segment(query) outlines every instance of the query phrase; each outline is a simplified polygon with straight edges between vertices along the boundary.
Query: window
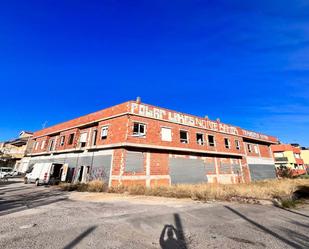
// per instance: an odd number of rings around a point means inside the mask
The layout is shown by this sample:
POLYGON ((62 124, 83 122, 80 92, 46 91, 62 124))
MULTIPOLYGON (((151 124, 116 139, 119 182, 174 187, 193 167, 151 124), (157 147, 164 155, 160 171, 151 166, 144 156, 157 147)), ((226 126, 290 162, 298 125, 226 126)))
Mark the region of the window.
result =
POLYGON ((229 149, 230 147, 230 142, 228 138, 224 138, 225 148, 229 149))
POLYGON ((252 152, 252 145, 251 144, 247 144, 248 152, 252 152))
POLYGON ((274 152, 274 157, 279 158, 280 157, 284 157, 284 153, 282 152, 274 152))
POLYGON ((141 123, 134 123, 133 130, 133 135, 138 136, 144 136, 146 133, 146 125, 141 123))
POLYGON ((216 146, 215 145, 215 140, 213 135, 208 135, 208 145, 212 147, 216 146))
POLYGON ((161 140, 164 141, 170 141, 168 142, 172 141, 172 133, 170 128, 168 128, 162 127, 161 130, 161 140))
POLYGON ((42 141, 41 146, 41 150, 43 150, 45 145, 45 141, 46 140, 42 141))
POLYGON ((70 134, 69 137, 68 144, 71 145, 73 144, 74 138, 74 133, 70 134))
POLYGON ((256 145, 254 145, 254 150, 257 155, 259 153, 258 146, 256 145))
POLYGON ((97 130, 93 130, 92 137, 92 145, 95 146, 97 141, 97 130))
POLYGON ((65 141, 65 136, 61 136, 60 141, 60 146, 63 146, 65 141))
POLYGON ((107 138, 108 134, 108 126, 105 126, 101 128, 101 139, 103 140, 107 138))
POLYGON ((187 144, 188 142, 188 132, 186 131, 180 131, 180 142, 183 143, 187 144))
POLYGON ((52 139, 51 141, 50 139, 49 150, 49 151, 53 151, 54 149, 54 139, 52 139))
POLYGON ((35 150, 39 149, 38 148, 39 142, 35 142, 35 150))
POLYGON ((197 144, 202 145, 204 145, 204 135, 200 133, 198 133, 197 132, 196 137, 197 144))
POLYGON ((87 143, 87 133, 85 132, 86 133, 81 133, 79 143, 80 141, 80 146, 83 147, 85 147, 87 143))
POLYGON ((235 140, 236 149, 239 150, 240 150, 240 141, 239 140, 235 140))
POLYGON ((298 159, 300 159, 300 154, 296 153, 294 153, 294 157, 298 159))

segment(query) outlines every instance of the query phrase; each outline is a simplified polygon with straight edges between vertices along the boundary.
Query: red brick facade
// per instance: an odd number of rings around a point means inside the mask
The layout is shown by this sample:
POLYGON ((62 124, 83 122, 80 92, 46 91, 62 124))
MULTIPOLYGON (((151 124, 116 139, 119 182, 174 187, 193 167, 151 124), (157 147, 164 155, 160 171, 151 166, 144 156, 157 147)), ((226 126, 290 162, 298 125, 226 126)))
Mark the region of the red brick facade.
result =
POLYGON ((50 156, 59 155, 72 152, 81 154, 86 152, 112 150, 111 176, 109 180, 111 185, 119 185, 140 184, 148 186, 169 185, 172 180, 170 162, 171 158, 193 159, 216 167, 207 172, 208 182, 215 183, 219 182, 230 183, 248 182, 252 179, 246 158, 250 158, 251 163, 262 161, 273 162, 273 156, 270 150, 270 145, 277 143, 277 138, 247 131, 237 127, 224 124, 219 121, 212 121, 206 118, 201 118, 131 101, 125 103, 72 120, 35 132, 33 138, 35 145, 32 152, 31 157, 36 157, 42 155, 50 156), (134 152, 141 152, 136 156, 142 155, 142 169, 136 172, 126 171, 128 152, 135 156, 134 152), (240 165, 240 170, 233 169, 233 165, 240 165), (214 143, 210 140, 213 135, 214 143), (181 132, 184 137, 181 140, 181 132))

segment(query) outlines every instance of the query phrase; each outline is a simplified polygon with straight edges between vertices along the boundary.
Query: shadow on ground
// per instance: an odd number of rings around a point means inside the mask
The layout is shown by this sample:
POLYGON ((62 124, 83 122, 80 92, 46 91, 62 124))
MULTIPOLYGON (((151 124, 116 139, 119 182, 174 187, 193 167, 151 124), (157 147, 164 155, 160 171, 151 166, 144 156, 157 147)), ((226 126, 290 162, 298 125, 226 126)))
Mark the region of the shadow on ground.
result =
POLYGON ((0 181, 0 190, 2 186, 6 186, 12 184, 20 183, 21 181, 22 180, 11 179, 9 177, 7 181, 2 179, 0 181))
POLYGON ((74 248, 77 244, 78 246, 79 242, 87 236, 97 228, 97 226, 92 226, 86 230, 78 236, 68 244, 66 246, 65 245, 63 249, 69 249, 74 248))
POLYGON ((174 221, 176 228, 172 225, 165 225, 161 233, 159 242, 162 249, 187 249, 187 243, 184 235, 182 222, 181 221, 179 214, 175 213, 174 216, 174 221))
MULTIPOLYGON (((40 189, 39 191, 35 191, 15 194, 11 195, 5 195, 7 196, 0 195, 0 216, 19 211, 26 209, 29 209, 37 207, 46 205, 57 202, 67 200, 68 198, 66 194, 62 192, 52 190, 50 191, 45 191, 40 189)), ((15 191, 11 189, 7 191, 15 191)), ((6 190, 3 191, 6 192, 6 190)))
POLYGON ((284 234, 281 235, 249 218, 238 211, 228 206, 224 206, 224 207, 248 222, 256 227, 262 231, 274 237, 289 246, 293 248, 309 248, 309 237, 306 235, 298 233, 293 230, 281 227, 277 228, 284 234))

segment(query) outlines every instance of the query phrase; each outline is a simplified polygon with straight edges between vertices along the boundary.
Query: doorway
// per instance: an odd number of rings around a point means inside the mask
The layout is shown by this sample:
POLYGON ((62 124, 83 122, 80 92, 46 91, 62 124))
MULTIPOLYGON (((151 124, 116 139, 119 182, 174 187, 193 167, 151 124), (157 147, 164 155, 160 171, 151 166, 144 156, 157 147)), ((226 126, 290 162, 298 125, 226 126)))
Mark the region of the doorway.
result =
POLYGON ((88 182, 90 173, 90 166, 80 166, 79 172, 77 180, 78 182, 82 182, 83 183, 88 182))
POLYGON ((58 184, 60 182, 61 178, 61 176, 63 164, 53 164, 52 167, 50 176, 50 180, 51 184, 58 184))

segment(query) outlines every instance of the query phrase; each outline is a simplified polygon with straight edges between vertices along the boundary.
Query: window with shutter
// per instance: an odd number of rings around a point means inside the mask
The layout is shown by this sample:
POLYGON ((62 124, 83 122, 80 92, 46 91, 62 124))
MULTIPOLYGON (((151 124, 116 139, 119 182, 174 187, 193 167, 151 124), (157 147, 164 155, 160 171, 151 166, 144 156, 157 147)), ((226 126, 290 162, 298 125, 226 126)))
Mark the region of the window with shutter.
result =
POLYGON ((101 133, 101 139, 106 139, 108 135, 108 126, 104 126, 103 128, 102 126, 101 133))
POLYGON ((168 128, 162 127, 161 130, 161 140, 164 141, 170 141, 168 142, 172 141, 172 133, 170 128, 168 128))
POLYGON ((81 147, 85 147, 87 143, 87 133, 81 133, 80 138, 80 145, 81 147))

